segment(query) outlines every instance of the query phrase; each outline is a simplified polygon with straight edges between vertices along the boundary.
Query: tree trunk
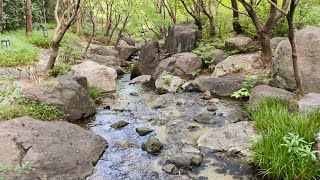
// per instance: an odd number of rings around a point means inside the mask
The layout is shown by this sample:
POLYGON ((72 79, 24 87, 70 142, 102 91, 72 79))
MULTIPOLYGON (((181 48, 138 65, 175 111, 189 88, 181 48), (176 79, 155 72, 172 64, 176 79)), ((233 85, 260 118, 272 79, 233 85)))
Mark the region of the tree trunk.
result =
POLYGON ((294 23, 294 16, 295 6, 294 1, 291 1, 290 10, 287 16, 286 16, 288 24, 288 38, 290 42, 292 51, 292 56, 293 64, 294 76, 295 78, 298 98, 300 98, 300 96, 304 96, 303 84, 302 81, 299 69, 298 62, 297 49, 295 40, 294 23))
POLYGON ((195 20, 195 24, 198 28, 201 32, 203 28, 202 29, 202 24, 201 20, 197 19, 193 19, 195 20))
POLYGON ((231 0, 231 3, 233 10, 234 8, 233 13, 233 27, 234 31, 238 34, 241 34, 243 31, 239 21, 239 13, 235 10, 238 10, 237 0, 231 0))
POLYGON ((92 25, 92 31, 91 36, 85 49, 84 54, 86 56, 88 55, 86 55, 92 41, 95 33, 95 23, 93 17, 93 13, 94 12, 90 11, 90 18, 92 25))
POLYGON ((45 69, 47 71, 53 68, 57 57, 58 56, 59 46, 59 42, 55 42, 55 40, 52 44, 52 49, 51 51, 49 60, 45 69))
POLYGON ((26 31, 27 35, 31 35, 32 33, 32 17, 31 4, 31 0, 26 0, 26 31))
POLYGON ((261 58, 264 66, 267 67, 271 67, 272 61, 272 50, 270 40, 270 34, 266 33, 260 33, 261 45, 262 51, 261 58))
POLYGON ((79 14, 79 17, 77 19, 77 28, 76 33, 78 36, 81 35, 81 30, 82 24, 81 17, 79 14))
POLYGON ((3 22, 2 24, 3 20, 3 0, 0 0, 0 32, 4 31, 3 30, 3 22))
POLYGON ((211 17, 209 17, 209 21, 210 31, 210 36, 213 37, 216 35, 215 26, 215 24, 213 16, 211 17))

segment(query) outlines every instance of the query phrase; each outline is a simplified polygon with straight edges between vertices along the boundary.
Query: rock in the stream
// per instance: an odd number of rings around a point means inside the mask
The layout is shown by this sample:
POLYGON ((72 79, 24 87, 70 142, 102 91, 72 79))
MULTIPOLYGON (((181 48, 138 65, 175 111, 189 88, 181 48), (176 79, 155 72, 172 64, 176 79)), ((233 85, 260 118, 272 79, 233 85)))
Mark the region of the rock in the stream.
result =
POLYGON ((153 137, 152 137, 147 140, 147 141, 143 143, 141 147, 143 151, 145 151, 151 154, 156 154, 160 152, 163 147, 163 145, 157 138, 153 137))
POLYGON ((226 38, 225 45, 226 49, 231 50, 238 50, 240 51, 245 50, 251 46, 253 42, 253 40, 249 37, 235 37, 227 39, 226 38))
POLYGON ((78 75, 83 76, 87 78, 90 85, 94 85, 98 87, 104 92, 106 92, 115 91, 116 87, 116 83, 117 73, 115 69, 102 65, 92 61, 86 61, 82 63, 73 67, 72 70, 75 75, 78 75))
POLYGON ((171 174, 176 168, 177 167, 173 164, 168 164, 164 166, 163 165, 162 170, 169 174, 171 174))
POLYGON ((201 99, 208 100, 209 100, 213 97, 212 96, 210 91, 206 91, 201 95, 201 99))
POLYGON ((125 41, 128 45, 133 46, 135 46, 135 40, 129 36, 127 35, 124 36, 123 37, 122 35, 121 40, 125 41))
MULTIPOLYGON (((320 27, 307 27, 303 29, 296 32, 296 39, 297 51, 298 61, 298 65, 305 92, 310 93, 308 92, 320 93, 320 75, 319 71, 320 67, 320 27)), ((278 46, 274 54, 273 63, 273 70, 276 76, 275 81, 276 86, 285 89, 294 91, 296 86, 295 80, 293 72, 292 59, 291 46, 288 40, 283 40, 278 46)))
POLYGON ((188 52, 184 52, 186 53, 181 53, 173 55, 173 56, 168 58, 161 61, 160 62, 153 75, 153 76, 156 80, 164 71, 173 73, 175 75, 185 79, 192 79, 194 75, 193 75, 196 71, 201 69, 202 65, 202 61, 196 54, 188 52))
POLYGON ((217 78, 216 78, 209 76, 201 76, 195 79, 192 83, 195 87, 199 88, 202 92, 208 91, 215 95, 221 96, 225 96, 229 97, 235 92, 243 88, 243 83, 246 79, 242 76, 233 76, 229 75, 231 76, 225 76, 217 78))
POLYGON ((110 127, 117 129, 123 128, 124 127, 128 125, 129 123, 125 121, 121 120, 121 121, 116 122, 110 125, 110 127))
POLYGON ((145 128, 141 127, 143 128, 136 128, 136 132, 141 136, 146 136, 146 135, 151 133, 152 131, 153 133, 153 130, 149 128, 145 128))
POLYGON ((95 103, 91 98, 88 91, 87 78, 80 76, 68 75, 64 75, 58 77, 52 81, 50 86, 35 85, 23 87, 22 92, 23 97, 42 103, 57 107, 59 110, 68 114, 68 120, 72 121, 88 117, 92 115, 96 112, 95 107, 95 103))
POLYGON ((316 93, 308 93, 298 102, 299 106, 299 111, 302 112, 312 112, 320 109, 320 94, 316 93))
POLYGON ((132 79, 141 75, 150 75, 152 76, 160 61, 160 52, 159 45, 157 41, 153 41, 144 45, 141 50, 139 58, 138 63, 135 70, 134 68, 132 71, 132 74, 131 79, 132 79))
POLYGON ((283 89, 273 87, 266 85, 260 85, 253 88, 250 93, 249 106, 253 108, 257 106, 261 101, 262 100, 268 97, 276 97, 285 100, 289 101, 291 109, 292 108, 294 108, 295 100, 295 94, 291 92, 287 91, 283 89))
POLYGON ((31 169, 26 173, 7 173, 1 174, 6 179, 60 179, 84 179, 92 173, 94 164, 98 161, 100 157, 107 147, 107 142, 102 138, 89 131, 85 130, 78 126, 67 122, 48 122, 36 120, 28 117, 22 117, 16 119, 0 122, 0 142, 1 146, 0 151, 0 164, 8 164, 14 167, 24 164, 28 162, 32 165, 31 169))
POLYGON ((186 22, 182 23, 169 26, 168 35, 166 38, 166 48, 171 55, 178 53, 185 52, 190 52, 194 49, 196 48, 196 44, 197 42, 201 37, 201 33, 196 25, 189 23, 186 22))
POLYGON ((140 49, 134 46, 126 45, 128 44, 122 44, 124 45, 120 45, 116 48, 120 51, 119 52, 117 56, 119 58, 124 61, 127 61, 133 54, 137 53, 140 49))
POLYGON ((207 132, 200 136, 197 142, 199 147, 203 147, 208 148, 216 152, 230 152, 227 154, 234 156, 236 155, 246 160, 250 154, 249 152, 250 146, 251 148, 250 140, 254 133, 253 123, 249 121, 243 121, 235 123, 229 124, 225 126, 214 131, 207 132))
POLYGON ((169 76, 167 77, 160 77, 156 80, 155 85, 157 90, 161 93, 168 93, 166 92, 172 93, 176 93, 179 89, 183 83, 183 81, 180 77, 176 76, 169 76))
POLYGON ((151 75, 143 75, 139 76, 131 80, 129 84, 139 84, 139 83, 143 84, 147 83, 151 81, 151 75))
POLYGON ((230 56, 221 62, 217 64, 214 71, 211 76, 216 77, 224 76, 230 74, 244 74, 253 73, 259 69, 260 67, 260 60, 261 54, 259 53, 255 53, 253 54, 243 54, 230 56))
POLYGON ((105 65, 111 67, 116 67, 121 65, 121 60, 120 60, 114 56, 104 56, 97 54, 89 54, 88 57, 91 61, 93 61, 102 65, 105 65))
POLYGON ((165 180, 191 180, 191 178, 185 175, 173 175, 166 177, 165 180))
POLYGON ((194 166, 198 166, 201 164, 203 157, 202 153, 197 149, 194 147, 190 145, 185 145, 182 149, 182 150, 177 152, 173 152, 167 156, 167 161, 174 164, 179 167, 181 167, 187 169, 191 169, 193 165, 194 166))

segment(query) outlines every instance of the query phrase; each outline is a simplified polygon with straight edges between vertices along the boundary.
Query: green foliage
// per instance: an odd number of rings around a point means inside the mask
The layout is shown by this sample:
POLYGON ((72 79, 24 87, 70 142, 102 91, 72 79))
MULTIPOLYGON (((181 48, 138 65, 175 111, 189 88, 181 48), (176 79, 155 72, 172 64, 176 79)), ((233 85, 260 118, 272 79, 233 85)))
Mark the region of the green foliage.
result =
POLYGON ((78 48, 74 46, 70 45, 66 43, 64 43, 61 48, 60 50, 60 54, 58 58, 60 61, 69 64, 74 64, 76 60, 82 59, 83 51, 81 48, 78 48))
POLYGON ((162 72, 160 76, 165 82, 165 84, 170 84, 171 82, 171 81, 173 74, 169 72, 165 71, 163 72, 162 72))
POLYGON ((316 151, 311 150, 315 134, 320 130, 320 111, 306 114, 301 114, 298 112, 289 113, 288 108, 288 102, 275 98, 266 98, 255 108, 248 109, 259 132, 259 134, 252 143, 253 157, 253 161, 259 168, 262 173, 272 179, 314 179, 319 173, 319 162, 315 158, 316 151))
POLYGON ((52 69, 48 71, 49 75, 50 75, 54 77, 55 77, 67 74, 71 71, 71 65, 65 63, 58 60, 55 64, 55 65, 52 69))
POLYGON ((51 45, 52 44, 53 32, 49 31, 48 32, 48 37, 44 37, 43 32, 41 29, 39 30, 34 30, 31 36, 27 38, 30 43, 38 47, 45 48, 49 48, 51 45))
POLYGON ((89 87, 89 91, 90 97, 94 100, 95 100, 101 97, 102 95, 102 91, 99 87, 92 85, 90 86, 89 87))
POLYGON ((250 91, 258 81, 258 76, 254 75, 249 75, 245 76, 245 81, 243 83, 244 88, 243 86, 243 88, 235 92, 230 96, 233 97, 237 98, 248 97, 250 96, 250 91))
POLYGON ((215 60, 214 51, 213 51, 215 48, 213 44, 211 43, 200 42, 197 47, 197 48, 193 50, 193 53, 197 54, 201 59, 202 60, 204 65, 206 68, 212 64, 213 64, 214 60, 215 60))
POLYGON ((36 60, 37 60, 39 52, 37 48, 29 42, 28 42, 27 38, 24 33, 21 32, 23 31, 11 31, 13 32, 0 34, 0 39, 5 39, 10 40, 10 49, 8 50, 4 50, 1 46, 0 53, 0 67, 3 66, 7 66, 5 67, 11 66, 24 65, 31 64, 36 60))
POLYGON ((17 101, 9 105, 8 105, 1 107, 0 114, 0 119, 5 120, 7 120, 19 117, 25 116, 29 116, 36 119, 43 120, 49 120, 47 121, 54 120, 60 120, 65 119, 65 114, 62 112, 56 109, 55 107, 44 104, 40 104, 34 101, 23 99, 18 99, 17 101))

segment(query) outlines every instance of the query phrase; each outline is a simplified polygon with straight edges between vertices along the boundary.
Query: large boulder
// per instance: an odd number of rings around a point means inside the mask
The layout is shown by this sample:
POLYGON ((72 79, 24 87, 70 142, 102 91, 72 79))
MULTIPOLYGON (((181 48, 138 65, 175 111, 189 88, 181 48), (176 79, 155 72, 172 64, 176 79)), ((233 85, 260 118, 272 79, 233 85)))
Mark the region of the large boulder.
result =
POLYGON ((129 59, 133 54, 137 53, 140 49, 134 46, 133 46, 126 44, 122 43, 124 44, 118 46, 117 48, 119 52, 117 56, 120 59, 125 61, 129 59))
POLYGON ((249 102, 249 106, 253 108, 257 106, 261 101, 262 100, 269 97, 276 97, 288 101, 291 107, 294 107, 295 101, 295 94, 291 92, 287 91, 283 89, 273 87, 266 85, 261 85, 257 86, 252 89, 251 89, 249 102))
POLYGON ((23 87, 22 92, 23 97, 42 103, 57 107, 59 110, 68 114, 68 120, 72 121, 88 117, 96 113, 95 107, 95 103, 91 98, 88 92, 87 79, 84 77, 75 76, 71 75, 64 75, 57 78, 50 83, 50 85, 45 86, 39 85, 35 85, 23 87))
POLYGON ((3 179, 84 179, 92 173, 94 164, 97 162, 107 146, 107 142, 102 138, 89 131, 85 130, 78 126, 67 122, 48 122, 36 120, 28 117, 22 117, 16 119, 5 121, 0 123, 0 142, 1 146, 0 151, 0 164, 7 164, 13 167, 29 164, 30 166, 24 167, 27 173, 14 173, 14 167, 13 170, 0 175, 6 177, 3 179))
POLYGON ((133 46, 135 46, 135 40, 129 36, 127 35, 125 35, 121 37, 121 40, 125 41, 128 45, 133 46))
POLYGON ((260 67, 260 57, 261 57, 260 53, 257 53, 253 54, 243 54, 230 56, 228 57, 224 60, 216 65, 214 72, 212 74, 213 77, 218 77, 223 76, 229 74, 246 74, 250 73, 251 74, 258 70, 260 67))
POLYGON ((270 40, 271 46, 273 49, 276 49, 277 47, 280 43, 282 41, 288 39, 285 37, 275 37, 270 40))
POLYGON ((190 52, 194 49, 196 48, 196 43, 201 37, 201 33, 196 25, 189 23, 181 23, 179 24, 171 25, 168 31, 168 35, 166 39, 166 48, 171 55, 178 53, 185 52, 190 52))
POLYGON ((97 63, 111 67, 117 67, 121 66, 121 60, 114 56, 104 56, 97 54, 92 54, 88 55, 89 60, 90 60, 97 63))
POLYGON ((173 56, 168 58, 161 61, 160 62, 153 75, 154 78, 158 78, 161 74, 164 71, 173 73, 175 75, 185 79, 189 79, 193 78, 193 74, 202 67, 202 61, 196 54, 188 52, 184 52, 186 53, 181 53, 173 55, 173 56))
POLYGON ((217 78, 208 76, 201 76, 197 78, 192 82, 193 86, 204 92, 208 91, 215 95, 222 96, 230 97, 233 93, 243 88, 243 83, 246 79, 242 76, 226 76, 217 78))
POLYGON ((117 73, 115 69, 102 65, 92 61, 86 61, 73 67, 72 70, 75 75, 78 75, 83 76, 87 78, 90 85, 94 85, 101 89, 104 93, 105 92, 115 91, 116 87, 116 83, 117 73))
POLYGON ((226 59, 226 56, 223 50, 219 49, 214 49, 213 52, 214 58, 214 62, 212 62, 216 65, 226 59))
POLYGON ((299 111, 302 112, 310 112, 315 111, 320 109, 320 94, 316 93, 307 93, 298 103, 299 107, 299 111))
POLYGON ((116 48, 117 47, 111 46, 98 46, 96 47, 92 49, 91 48, 91 53, 94 54, 96 54, 104 56, 117 56, 119 52, 116 48))
POLYGON ((247 121, 241 121, 241 122, 229 124, 221 128, 219 128, 214 131, 209 131, 200 136, 197 142, 198 146, 204 148, 202 147, 208 148, 216 152, 226 152, 230 156, 236 156, 241 158, 244 160, 248 160, 250 155, 251 139, 254 134, 254 129, 253 122, 247 121))
POLYGON ((138 62, 138 63, 131 73, 135 76, 132 76, 131 79, 132 79, 140 75, 150 75, 152 76, 160 61, 160 52, 159 45, 157 41, 153 41, 144 45, 141 50, 140 55, 138 62))
MULTIPOLYGON (((319 71, 320 67, 320 27, 308 27, 301 30, 296 33, 296 40, 298 61, 298 65, 300 72, 304 88, 307 92, 311 92, 320 93, 320 75, 319 71)), ((295 90, 296 85, 294 77, 291 53, 291 47, 289 41, 285 40, 280 43, 276 49, 273 61, 273 70, 276 75, 275 79, 275 83, 278 87, 290 90, 295 90)))
POLYGON ((249 37, 234 37, 232 38, 226 39, 225 44, 225 48, 228 50, 237 50, 242 51, 248 49, 253 44, 253 40, 249 37))

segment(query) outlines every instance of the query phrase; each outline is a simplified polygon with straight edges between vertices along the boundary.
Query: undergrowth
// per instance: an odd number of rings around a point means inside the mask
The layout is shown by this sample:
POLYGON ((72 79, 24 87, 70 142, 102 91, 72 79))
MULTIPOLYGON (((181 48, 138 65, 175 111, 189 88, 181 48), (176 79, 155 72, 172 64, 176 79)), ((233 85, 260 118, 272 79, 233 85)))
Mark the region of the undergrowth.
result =
POLYGON ((288 102, 286 102, 277 98, 267 98, 260 103, 257 107, 249 110, 259 133, 254 139, 252 143, 253 157, 253 162, 256 164, 260 171, 261 175, 274 179, 285 179, 292 180, 315 179, 319 172, 319 163, 315 156, 316 152, 312 150, 315 134, 320 130, 320 111, 306 114, 302 114, 298 112, 288 112, 288 102))

